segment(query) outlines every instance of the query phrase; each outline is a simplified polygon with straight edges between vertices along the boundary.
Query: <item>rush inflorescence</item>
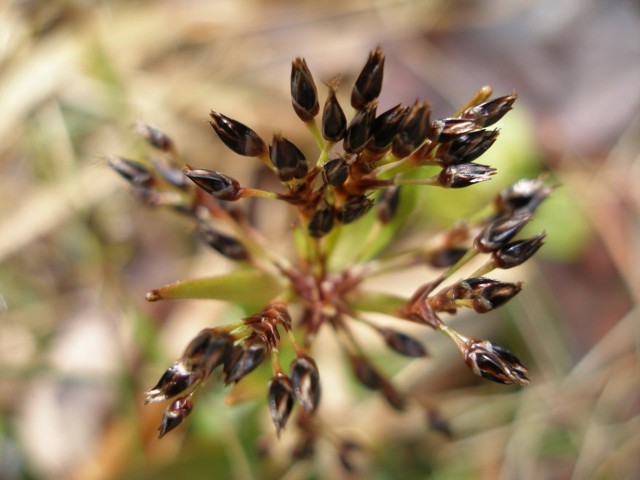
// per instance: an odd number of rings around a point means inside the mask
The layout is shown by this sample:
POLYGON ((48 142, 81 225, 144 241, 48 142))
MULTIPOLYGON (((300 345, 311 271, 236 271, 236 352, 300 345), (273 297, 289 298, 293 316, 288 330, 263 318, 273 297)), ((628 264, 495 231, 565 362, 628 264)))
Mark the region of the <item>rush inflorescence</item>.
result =
MULTIPOLYGON (((351 91, 350 120, 337 99, 338 79, 326 83, 328 92, 321 109, 317 87, 305 60, 297 57, 292 64, 290 85, 293 108, 314 139, 315 151, 303 150, 278 131, 268 142, 250 127, 217 111, 210 111, 210 123, 216 135, 235 155, 256 158, 268 168, 282 185, 275 191, 252 188, 223 173, 185 163, 171 138, 155 127, 140 124, 137 129, 157 153, 152 161, 109 157, 110 166, 131 183, 140 199, 150 205, 171 207, 192 219, 202 240, 221 255, 236 262, 238 269, 223 275, 180 282, 150 291, 146 299, 212 298, 232 301, 249 296, 260 308, 232 324, 214 325, 198 333, 145 397, 145 403, 168 401, 159 429, 160 438, 188 418, 203 384, 213 377, 227 385, 236 384, 263 363, 270 362, 273 374, 266 388, 267 403, 276 432, 292 427, 297 432, 296 456, 309 455, 325 429, 316 416, 321 401, 322 365, 314 361, 314 340, 322 329, 332 330, 358 382, 380 393, 394 409, 402 410, 409 398, 377 367, 352 327, 362 323, 380 336, 393 351, 410 358, 428 355, 421 341, 401 331, 402 322, 412 322, 445 334, 474 374, 499 383, 525 385, 530 381, 528 370, 514 354, 492 341, 467 337, 445 323, 446 315, 467 308, 483 314, 503 305, 520 292, 523 285, 489 278, 491 271, 516 267, 530 258, 543 244, 545 233, 522 239, 517 236, 530 221, 537 207, 552 191, 541 179, 524 179, 503 190, 473 221, 463 221, 415 246, 386 253, 411 212, 419 208, 409 191, 419 186, 450 189, 466 188, 490 179, 496 169, 476 162, 496 141, 499 131, 490 128, 512 108, 516 94, 491 99, 492 88, 484 87, 452 117, 432 120, 429 103, 418 101, 378 113, 378 100, 383 81, 384 55, 379 47, 370 54, 351 91), (292 214, 292 255, 279 255, 236 202, 250 197, 287 206, 292 214), (364 281, 390 271, 399 271, 424 264, 439 272, 429 281, 404 295, 367 290, 364 281), (347 262, 336 254, 356 221, 369 222, 370 228, 347 262), (469 262, 484 257, 484 262, 474 272, 455 282, 451 277, 469 262), (369 313, 383 314, 389 319, 388 326, 369 319, 369 313), (283 366, 281 353, 286 343, 294 359, 283 366)), ((348 451, 356 445, 344 442, 340 453, 346 466, 348 451)))

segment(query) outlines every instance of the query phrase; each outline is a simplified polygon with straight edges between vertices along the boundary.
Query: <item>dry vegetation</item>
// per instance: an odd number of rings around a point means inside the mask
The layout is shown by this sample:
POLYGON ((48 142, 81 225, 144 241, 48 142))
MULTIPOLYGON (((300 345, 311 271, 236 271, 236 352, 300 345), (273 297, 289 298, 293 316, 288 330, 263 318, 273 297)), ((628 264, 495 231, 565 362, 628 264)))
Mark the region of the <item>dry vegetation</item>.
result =
MULTIPOLYGON (((633 2, 545 2, 496 0, 481 3, 396 0, 340 2, 236 1, 7 1, 0 6, 0 424, 0 477, 9 479, 212 478, 350 478, 329 451, 321 451, 315 463, 301 463, 283 471, 284 454, 277 447, 272 461, 261 461, 254 446, 259 425, 267 425, 263 382, 249 383, 227 403, 255 397, 259 399, 228 407, 221 387, 211 388, 187 426, 158 441, 155 432, 162 408, 142 407, 143 393, 200 329, 240 315, 217 302, 145 303, 144 292, 175 280, 223 271, 229 265, 195 241, 190 225, 174 214, 142 207, 102 159, 109 153, 136 155, 142 147, 130 128, 140 119, 171 133, 183 156, 195 164, 253 182, 266 182, 246 159, 231 156, 213 135, 207 122, 210 109, 231 114, 269 137, 277 129, 308 138, 290 106, 288 80, 291 59, 304 55, 319 82, 343 71, 345 84, 352 82, 369 50, 382 44, 387 58, 383 106, 427 98, 440 118, 452 112, 482 84, 491 84, 497 93, 518 91, 519 99, 491 155, 501 174, 455 204, 425 205, 425 217, 443 224, 468 213, 475 194, 488 198, 514 179, 548 169, 560 187, 541 209, 533 230, 547 230, 547 246, 518 274, 527 287, 513 302, 488 317, 460 316, 453 321, 470 332, 508 339, 530 367, 531 385, 517 389, 479 382, 449 356, 458 355, 432 333, 421 337, 434 358, 406 363, 383 357, 397 373, 393 379, 435 405, 450 424, 452 438, 430 428, 417 408, 402 415, 390 411, 380 399, 356 389, 330 341, 324 346, 328 374, 323 377, 325 394, 326 415, 344 430, 365 438, 371 454, 362 463, 366 478, 422 478, 537 479, 635 478, 640 470, 640 380, 638 370, 640 277, 638 172, 640 84, 640 13, 633 2)), ((276 242, 287 224, 271 217, 265 222, 264 206, 255 206, 255 222, 268 224, 276 242)))

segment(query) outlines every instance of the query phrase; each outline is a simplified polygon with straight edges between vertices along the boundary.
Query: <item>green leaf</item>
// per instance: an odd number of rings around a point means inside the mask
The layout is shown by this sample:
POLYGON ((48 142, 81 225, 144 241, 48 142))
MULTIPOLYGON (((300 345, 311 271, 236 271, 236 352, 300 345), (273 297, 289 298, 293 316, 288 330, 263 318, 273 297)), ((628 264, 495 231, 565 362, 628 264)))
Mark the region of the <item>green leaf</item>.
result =
POLYGON ((217 276, 187 280, 178 282, 158 288, 147 293, 146 297, 148 301, 184 299, 211 299, 222 300, 243 305, 253 305, 262 306, 272 300, 284 291, 284 285, 275 277, 264 272, 255 270, 240 270, 217 276))

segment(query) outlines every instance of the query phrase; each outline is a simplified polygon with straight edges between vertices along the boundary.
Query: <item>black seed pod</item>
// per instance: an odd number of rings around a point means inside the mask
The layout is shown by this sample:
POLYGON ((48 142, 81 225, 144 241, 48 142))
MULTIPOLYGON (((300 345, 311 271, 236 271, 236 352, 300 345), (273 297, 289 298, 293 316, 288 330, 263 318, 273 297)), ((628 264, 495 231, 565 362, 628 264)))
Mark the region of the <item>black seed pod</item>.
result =
POLYGON ((156 158, 158 157, 152 159, 152 163, 160 175, 167 183, 180 189, 186 189, 188 181, 181 168, 177 167, 174 163, 164 158, 156 158))
POLYGON ((214 328, 208 328, 202 330, 188 345, 185 350, 181 360, 189 370, 196 372, 201 371, 205 379, 216 368, 224 363, 231 350, 232 342, 232 338, 226 334, 221 334, 214 328))
POLYGON ((445 118, 433 122, 431 126, 429 136, 432 141, 440 142, 441 143, 453 141, 461 136, 478 129, 478 125, 473 120, 458 118, 445 118))
POLYGON ((426 350, 420 342, 409 335, 386 328, 383 328, 379 330, 383 337, 387 345, 399 354, 410 357, 423 357, 427 355, 426 350))
POLYGON ((158 432, 158 438, 162 438, 167 433, 175 428, 183 422, 186 417, 188 417, 192 410, 193 406, 193 398, 191 394, 177 399, 170 405, 165 410, 158 432))
POLYGON ((248 260, 249 254, 244 245, 234 238, 218 232, 205 223, 200 223, 199 228, 199 233, 202 240, 222 255, 230 259, 238 261, 248 260))
POLYGON ((492 222, 483 229, 474 240, 474 247, 480 252, 485 253, 489 253, 499 249, 505 245, 530 221, 532 217, 531 213, 524 211, 517 211, 511 216, 498 219, 492 222))
POLYGON ((134 161, 115 156, 111 156, 107 158, 109 165, 113 169, 135 187, 148 188, 152 186, 154 182, 153 174, 150 170, 139 163, 134 161))
POLYGON ((552 191, 552 187, 546 185, 539 179, 523 179, 519 181, 503 190, 496 200, 496 206, 499 213, 509 215, 518 210, 525 210, 533 214, 539 205, 552 191))
POLYGON ((428 104, 423 102, 416 102, 408 111, 393 141, 392 152, 399 158, 403 158, 409 155, 423 144, 427 140, 430 129, 430 108, 428 104))
POLYGON ((350 172, 350 166, 346 159, 342 158, 337 158, 327 162, 323 167, 322 175, 325 182, 330 185, 338 187, 344 184, 348 177, 350 172))
POLYGON ((150 390, 145 393, 145 403, 153 403, 163 401, 183 392, 201 378, 200 373, 194 372, 188 369, 183 361, 179 360, 166 370, 156 385, 150 390))
POLYGON ((239 122, 214 111, 211 111, 210 116, 214 120, 210 123, 216 133, 226 146, 236 153, 243 156, 254 157, 260 156, 266 152, 266 144, 257 133, 245 125, 239 122))
POLYGON ((325 139, 332 142, 337 142, 343 139, 346 133, 347 123, 346 117, 337 99, 334 83, 329 85, 329 93, 323 109, 322 122, 322 134, 325 139))
POLYGON ((478 126, 489 126, 500 120, 511 108, 517 97, 516 94, 500 97, 474 106, 467 109, 462 113, 461 117, 467 119, 471 119, 475 121, 478 126))
POLYGON ((284 428, 286 424, 294 405, 295 395, 290 379, 284 375, 278 373, 270 382, 268 386, 268 401, 271 417, 278 433, 284 428))
POLYGON ((497 344, 484 340, 474 340, 467 345, 463 353, 465 361, 475 374, 496 382, 504 384, 516 384, 525 385, 530 382, 527 370, 518 358, 505 348, 497 344))
POLYGON ((448 148, 443 149, 442 153, 438 150, 438 156, 437 160, 439 164, 445 166, 472 162, 485 153, 494 143, 499 133, 497 130, 478 130, 463 135, 459 137, 450 144, 448 148))
POLYGON ((173 142, 169 136, 157 128, 147 124, 139 123, 136 127, 136 131, 152 146, 164 152, 171 152, 174 148, 173 142))
POLYGON ((256 368, 264 361, 268 354, 266 346, 260 343, 256 343, 247 347, 240 345, 236 347, 228 360, 224 365, 224 380, 226 384, 235 383, 239 381, 245 376, 256 368))
POLYGON ((343 143, 343 147, 346 152, 354 154, 362 151, 369 141, 371 129, 374 120, 377 105, 375 101, 368 104, 354 116, 347 129, 343 143))
POLYGON ((203 190, 219 200, 233 201, 238 199, 241 189, 239 182, 231 177, 225 175, 218 172, 205 169, 192 169, 188 166, 183 169, 185 175, 203 190))
POLYGON ((272 143, 269 148, 271 161, 275 168, 278 176, 281 181, 289 181, 293 179, 300 179, 305 177, 308 171, 305 155, 291 142, 277 133, 273 138, 272 143))
POLYGON ((382 87, 384 64, 384 56, 380 47, 377 47, 374 51, 370 52, 369 57, 366 63, 358 77, 353 88, 351 98, 351 105, 356 109, 360 110, 368 103, 378 98, 382 87))
POLYGON ((411 107, 399 104, 380 115, 374 121, 371 130, 371 139, 367 147, 369 150, 377 152, 384 151, 390 147, 394 138, 398 132, 403 121, 411 107))
POLYGON ((334 221, 334 209, 329 206, 318 209, 315 213, 314 213, 309 222, 308 227, 308 231, 311 236, 317 238, 323 237, 332 230, 334 221))
POLYGON ((473 299, 473 309, 478 313, 485 313, 497 308, 510 300, 521 291, 521 283, 496 282, 495 284, 487 286, 470 297, 473 299))
POLYGON ((464 256, 468 249, 461 247, 451 247, 445 249, 439 250, 428 256, 426 260, 428 264, 435 268, 445 268, 453 265, 464 256))
POLYGON ((304 410, 308 412, 312 412, 316 410, 319 402, 321 392, 321 388, 318 369, 314 361, 310 357, 302 356, 298 356, 292 363, 290 367, 291 382, 293 386, 298 401, 304 410))
POLYGON ((365 358, 352 355, 350 355, 350 359, 352 370, 360 383, 371 390, 380 390, 385 383, 385 380, 382 376, 365 358))
POLYGON ((510 243, 500 248, 492 253, 492 259, 494 263, 498 268, 505 269, 513 268, 523 263, 533 256, 544 243, 545 233, 541 233, 531 238, 510 243))
POLYGON ((291 88, 292 104, 295 111, 299 118, 305 122, 309 122, 316 116, 319 111, 319 106, 316 86, 305 60, 301 58, 297 58, 292 62, 291 79, 291 88))
POLYGON ((489 180, 491 176, 495 174, 496 170, 495 168, 483 165, 471 163, 465 163, 467 164, 450 165, 444 168, 438 176, 438 184, 443 187, 448 188, 462 188, 470 186, 474 184, 489 180))
POLYGON ((337 210, 336 216, 339 221, 345 224, 351 223, 363 216, 370 210, 374 203, 371 199, 363 195, 355 195, 348 198, 346 202, 337 210))
POLYGON ((400 186, 389 187, 381 191, 376 203, 376 216, 381 223, 386 224, 392 221, 395 216, 399 204, 400 194, 400 186))

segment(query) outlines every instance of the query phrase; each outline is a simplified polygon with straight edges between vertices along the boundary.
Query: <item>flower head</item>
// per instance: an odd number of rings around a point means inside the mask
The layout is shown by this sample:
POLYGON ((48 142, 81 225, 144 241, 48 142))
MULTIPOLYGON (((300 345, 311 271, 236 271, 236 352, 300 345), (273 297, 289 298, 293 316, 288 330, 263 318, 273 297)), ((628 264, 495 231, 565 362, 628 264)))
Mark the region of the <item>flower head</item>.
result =
MULTIPOLYGON (((292 64, 290 88, 293 109, 310 132, 317 147, 315 151, 293 143, 280 132, 268 132, 268 145, 257 132, 240 122, 212 110, 210 123, 220 140, 235 154, 260 159, 282 184, 276 191, 255 189, 218 171, 181 164, 173 139, 154 127, 137 127, 149 144, 164 155, 162 162, 137 162, 112 156, 108 162, 149 204, 169 206, 192 219, 202 240, 220 254, 238 263, 238 268, 228 274, 180 282, 155 289, 147 294, 147 300, 209 298, 260 306, 232 324, 213 326, 200 332, 146 395, 146 403, 172 400, 161 421, 160 437, 179 425, 190 414, 201 387, 216 373, 225 385, 239 383, 260 366, 270 362, 273 373, 266 387, 267 404, 276 433, 292 429, 299 435, 292 455, 301 458, 313 454, 315 443, 329 428, 319 420, 323 366, 313 358, 314 341, 320 329, 332 329, 357 382, 379 393, 393 409, 404 409, 412 393, 399 390, 372 358, 352 328, 355 322, 367 326, 397 354, 417 359, 428 356, 422 342, 396 326, 381 325, 368 316, 370 311, 393 317, 398 325, 410 321, 438 331, 451 339, 474 374, 505 384, 528 384, 530 375, 520 361, 504 348, 490 341, 466 338, 446 324, 444 316, 466 308, 481 314, 499 307, 521 292, 522 285, 487 277, 491 271, 519 266, 542 246, 544 233, 521 241, 516 238, 551 191, 541 180, 523 180, 501 192, 483 215, 470 222, 462 222, 430 241, 389 256, 380 253, 395 237, 417 202, 411 202, 412 186, 459 189, 489 180, 496 169, 474 162, 495 143, 499 131, 486 129, 507 114, 516 99, 516 94, 490 99, 491 89, 485 86, 456 116, 433 120, 430 105, 423 101, 396 106, 378 115, 377 107, 383 79, 384 55, 379 47, 371 53, 353 87, 350 104, 356 109, 349 122, 337 99, 338 80, 330 81, 321 117, 317 87, 305 60, 298 57, 292 64), (241 210, 228 207, 228 203, 256 197, 291 209, 295 241, 291 256, 283 256, 270 246, 241 210), (370 291, 363 286, 364 279, 423 264, 441 272, 406 296, 370 291), (448 281, 460 268, 476 257, 487 258, 482 266, 461 281, 448 281), (366 216, 373 226, 365 236, 350 239, 351 227, 366 216), (280 356, 286 343, 295 355, 288 368, 282 366, 280 356), (347 260, 337 253, 344 241, 351 242, 347 260), (296 306, 296 315, 291 317, 290 306, 296 306)), ((352 467, 353 442, 343 440, 337 450, 344 467, 352 467)), ((429 406, 429 419, 440 419, 436 411, 429 406)), ((431 421, 445 431, 443 420, 431 421)))

